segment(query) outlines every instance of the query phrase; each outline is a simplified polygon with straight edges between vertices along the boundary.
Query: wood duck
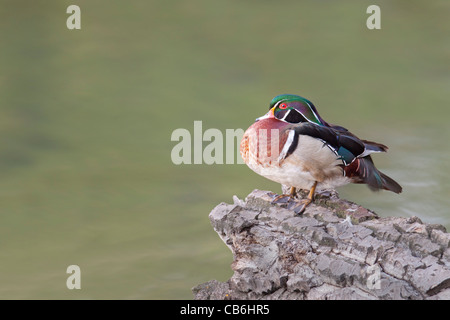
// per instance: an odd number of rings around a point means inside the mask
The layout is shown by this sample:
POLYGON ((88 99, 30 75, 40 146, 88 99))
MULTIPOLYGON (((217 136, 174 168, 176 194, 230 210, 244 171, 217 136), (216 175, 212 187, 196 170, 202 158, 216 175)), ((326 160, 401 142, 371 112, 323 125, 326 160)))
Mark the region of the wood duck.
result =
POLYGON ((254 124, 250 126, 244 134, 240 146, 241 156, 250 169, 271 180, 290 187, 290 194, 283 194, 274 198, 273 203, 289 202, 289 207, 299 214, 303 213, 306 207, 313 202, 316 190, 335 188, 350 183, 367 184, 373 191, 383 189, 398 193, 402 192, 402 187, 394 180, 381 172, 375 167, 370 154, 377 152, 386 152, 388 147, 379 143, 360 139, 343 127, 328 123, 320 116, 312 102, 298 95, 284 94, 274 97, 270 104, 269 112, 256 120, 254 124), (294 199, 298 189, 310 190, 307 198, 299 201, 294 199))

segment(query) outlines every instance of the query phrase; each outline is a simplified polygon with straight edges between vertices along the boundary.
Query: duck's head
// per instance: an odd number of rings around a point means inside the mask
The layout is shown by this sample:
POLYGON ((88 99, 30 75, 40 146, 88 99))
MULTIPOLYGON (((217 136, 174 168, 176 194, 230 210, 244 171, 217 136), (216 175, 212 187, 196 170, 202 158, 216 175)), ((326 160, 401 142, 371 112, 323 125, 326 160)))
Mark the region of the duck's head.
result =
POLYGON ((298 95, 286 94, 275 96, 270 103, 269 112, 256 120, 260 120, 268 118, 274 118, 289 123, 294 124, 302 122, 308 122, 320 125, 326 125, 326 122, 321 118, 312 102, 298 95))

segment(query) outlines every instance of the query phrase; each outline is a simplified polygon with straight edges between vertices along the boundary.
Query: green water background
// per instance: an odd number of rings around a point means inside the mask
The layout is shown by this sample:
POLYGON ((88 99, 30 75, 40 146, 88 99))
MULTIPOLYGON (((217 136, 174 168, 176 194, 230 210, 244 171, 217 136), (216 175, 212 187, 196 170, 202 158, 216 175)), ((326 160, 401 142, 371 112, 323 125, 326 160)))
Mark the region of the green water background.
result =
POLYGON ((191 299, 191 287, 211 279, 226 280, 231 274, 231 253, 211 228, 207 215, 220 201, 231 202, 233 194, 243 198, 255 188, 280 191, 279 185, 256 175, 244 165, 174 165, 169 154, 176 143, 169 140, 174 129, 185 128, 192 133, 194 120, 202 120, 204 129, 247 128, 255 118, 265 113, 272 98, 281 93, 300 94, 313 101, 324 119, 344 126, 363 138, 384 143, 390 147, 389 153, 373 156, 377 166, 402 184, 405 190, 400 196, 386 192, 372 193, 365 186, 355 185, 339 188, 341 196, 366 206, 382 216, 418 216, 425 222, 450 225, 450 143, 450 38, 450 1, 376 1, 381 9, 381 30, 368 30, 366 9, 373 1, 128 1, 108 0, 48 1, 0 0, 0 299, 191 299), (71 31, 66 28, 66 9, 72 3, 81 7, 82 29, 71 31), (68 290, 66 268, 73 264, 79 265, 82 273, 82 290, 68 290))

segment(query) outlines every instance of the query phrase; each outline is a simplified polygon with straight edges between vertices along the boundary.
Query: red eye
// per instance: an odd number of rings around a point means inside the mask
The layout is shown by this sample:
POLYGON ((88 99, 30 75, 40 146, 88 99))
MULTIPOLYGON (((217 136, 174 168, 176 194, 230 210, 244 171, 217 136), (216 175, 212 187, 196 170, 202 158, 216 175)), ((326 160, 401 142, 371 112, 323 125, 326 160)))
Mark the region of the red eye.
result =
POLYGON ((287 104, 285 103, 281 103, 283 104, 280 104, 279 108, 282 109, 286 109, 287 108, 287 104))

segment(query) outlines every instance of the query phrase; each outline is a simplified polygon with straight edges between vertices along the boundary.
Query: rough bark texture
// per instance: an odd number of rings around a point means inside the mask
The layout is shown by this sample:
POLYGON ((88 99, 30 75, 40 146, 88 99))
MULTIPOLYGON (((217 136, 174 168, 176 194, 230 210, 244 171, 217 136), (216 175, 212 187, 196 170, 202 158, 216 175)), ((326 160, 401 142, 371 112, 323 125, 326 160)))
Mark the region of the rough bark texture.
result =
POLYGON ((348 201, 340 199, 335 192, 319 195, 315 202, 300 216, 282 206, 270 204, 274 194, 267 191, 255 190, 243 201, 234 196, 234 204, 221 203, 209 214, 212 225, 220 237, 233 252, 234 260, 231 266, 235 274, 225 283, 213 280, 193 288, 195 299, 450 299, 450 235, 443 226, 423 223, 418 217, 407 218, 395 217, 381 218, 371 211, 348 201))

